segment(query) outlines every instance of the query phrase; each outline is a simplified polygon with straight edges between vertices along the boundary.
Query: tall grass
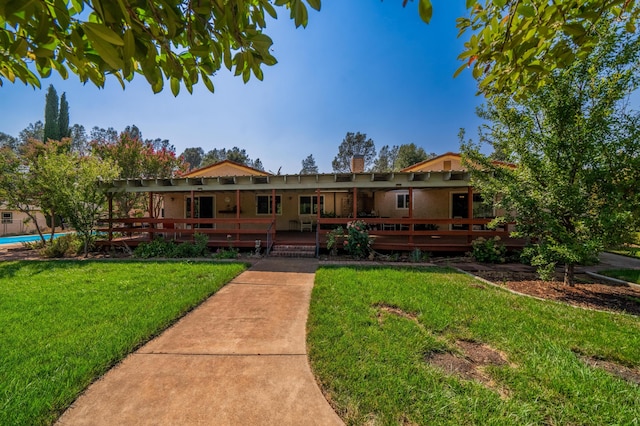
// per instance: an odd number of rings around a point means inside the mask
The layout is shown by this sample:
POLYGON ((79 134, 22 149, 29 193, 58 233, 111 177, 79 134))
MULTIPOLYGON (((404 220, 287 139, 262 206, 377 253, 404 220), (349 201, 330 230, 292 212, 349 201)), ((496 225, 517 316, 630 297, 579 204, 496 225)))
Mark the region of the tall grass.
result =
POLYGON ((313 369, 326 393, 347 424, 493 424, 497 425, 552 424, 602 425, 607 424, 638 424, 640 417, 640 387, 584 362, 582 356, 610 360, 640 372, 640 320, 632 316, 590 311, 515 295, 483 284, 463 274, 448 269, 322 268, 317 271, 308 325, 308 346, 313 369), (490 386, 449 374, 428 362, 429 354, 445 352, 462 353, 455 343, 461 339, 487 344, 507 356, 508 364, 486 367, 483 372, 490 380, 490 386))
POLYGON ((13 262, 0 264, 0 380, 0 425, 51 424, 84 388, 134 349, 157 334, 221 287, 244 269, 242 264, 215 265, 208 263, 94 262, 51 261, 47 262, 13 262))

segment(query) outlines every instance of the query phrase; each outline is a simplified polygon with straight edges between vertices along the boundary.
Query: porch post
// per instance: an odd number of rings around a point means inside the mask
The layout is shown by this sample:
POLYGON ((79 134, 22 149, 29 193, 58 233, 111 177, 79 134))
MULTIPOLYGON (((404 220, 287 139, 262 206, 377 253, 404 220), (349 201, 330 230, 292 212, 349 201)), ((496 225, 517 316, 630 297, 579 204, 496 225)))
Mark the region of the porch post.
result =
MULTIPOLYGON (((413 188, 409 186, 408 191, 408 199, 409 205, 408 218, 412 221, 413 217, 413 188)), ((414 226, 412 222, 409 224, 409 245, 411 246, 413 243, 413 236, 414 226)))
POLYGON ((321 216, 320 201, 320 188, 317 188, 316 191, 317 212, 316 223, 316 243, 315 241, 316 249, 316 257, 320 256, 319 255, 319 251, 320 245, 319 241, 320 231, 320 220, 321 216))
MULTIPOLYGON (((191 200, 190 207, 190 219, 192 220, 194 219, 195 205, 194 192, 192 189, 190 195, 191 200)), ((192 221, 191 225, 191 229, 195 229, 195 225, 192 221)))
MULTIPOLYGON (((238 188, 236 191, 236 228, 239 232, 241 226, 240 223, 240 191, 238 188)), ((240 234, 238 231, 236 234, 236 240, 240 241, 239 240, 240 238, 240 234)))
POLYGON ((276 205, 277 207, 276 198, 276 191, 274 187, 272 190, 272 221, 273 227, 272 232, 275 236, 276 228, 276 205))
POLYGON ((352 213, 352 217, 355 219, 353 220, 357 219, 357 187, 354 187, 353 190, 353 200, 352 213))
POLYGON ((112 241, 113 237, 113 194, 109 192, 108 197, 108 241, 112 241))
POLYGON ((472 226, 471 219, 473 219, 473 188, 472 186, 468 186, 467 200, 468 206, 468 217, 469 221, 468 230, 469 231, 467 240, 468 240, 469 245, 472 241, 473 225, 472 226))
POLYGON ((150 230, 155 227, 155 225, 152 220, 154 216, 153 213, 153 196, 153 192, 149 192, 149 216, 150 220, 149 225, 149 240, 153 240, 154 236, 154 233, 150 230))

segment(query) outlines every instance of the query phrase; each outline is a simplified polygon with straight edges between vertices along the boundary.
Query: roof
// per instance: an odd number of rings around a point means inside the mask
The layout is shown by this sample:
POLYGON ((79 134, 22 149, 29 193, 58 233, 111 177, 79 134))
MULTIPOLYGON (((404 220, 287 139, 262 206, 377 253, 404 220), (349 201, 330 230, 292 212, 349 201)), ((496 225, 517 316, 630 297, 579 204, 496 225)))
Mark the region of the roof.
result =
POLYGON ((186 178, 201 177, 239 176, 267 176, 271 175, 270 173, 228 160, 224 160, 219 162, 200 168, 191 171, 182 176, 186 178))
POLYGON ((447 152, 447 153, 428 159, 405 168, 400 171, 403 172, 415 172, 438 171, 446 170, 442 165, 446 161, 453 161, 449 170, 465 170, 461 166, 461 154, 452 152, 447 152), (455 161, 459 167, 456 168, 452 167, 455 161))

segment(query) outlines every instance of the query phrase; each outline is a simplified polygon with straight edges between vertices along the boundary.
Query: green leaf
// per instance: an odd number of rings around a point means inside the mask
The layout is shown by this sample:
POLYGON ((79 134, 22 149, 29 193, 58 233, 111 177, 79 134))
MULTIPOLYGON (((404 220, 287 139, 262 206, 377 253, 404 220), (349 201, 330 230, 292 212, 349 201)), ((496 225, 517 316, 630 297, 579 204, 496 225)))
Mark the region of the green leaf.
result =
POLYGON ((534 17, 536 14, 535 9, 531 6, 525 5, 521 5, 517 7, 517 13, 523 16, 528 17, 534 17))
POLYGON ((170 84, 171 90, 175 98, 179 93, 180 89, 180 82, 177 78, 173 77, 170 80, 170 84))
POLYGON ((505 6, 506 2, 506 0, 493 0, 493 4, 497 7, 501 8, 505 6))
POLYGON ((314 9, 318 11, 322 10, 321 9, 321 1, 319 0, 307 0, 308 4, 314 9))
POLYGON ((468 65, 465 63, 456 70, 453 76, 455 78, 464 70, 468 68, 468 65))
POLYGON ((476 4, 477 0, 466 0, 466 8, 468 9, 472 7, 476 4))
POLYGON ((418 6, 419 14, 421 18, 424 22, 428 24, 430 21, 432 17, 433 12, 433 8, 430 0, 420 0, 418 6))
POLYGON ((124 46, 124 42, 120 36, 112 30, 101 24, 90 22, 86 22, 81 25, 87 33, 91 33, 95 36, 100 38, 106 42, 115 45, 120 46, 124 46))

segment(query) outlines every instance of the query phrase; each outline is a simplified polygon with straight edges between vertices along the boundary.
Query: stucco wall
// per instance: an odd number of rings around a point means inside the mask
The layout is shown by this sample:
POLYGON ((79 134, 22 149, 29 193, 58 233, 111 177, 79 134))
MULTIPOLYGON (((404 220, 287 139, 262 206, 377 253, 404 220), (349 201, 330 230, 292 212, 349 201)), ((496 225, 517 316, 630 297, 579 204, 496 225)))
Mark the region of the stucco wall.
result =
MULTIPOLYGON (((5 212, 12 212, 12 219, 11 223, 0 223, 0 236, 9 235, 31 234, 36 232, 36 228, 34 224, 31 220, 25 223, 25 219, 29 219, 27 215, 19 211, 4 209, 0 209, 0 213, 5 212)), ((36 217, 41 230, 46 230, 50 229, 46 225, 46 220, 43 214, 37 211, 36 217)), ((1 213, 0 217, 2 217, 1 213)))

